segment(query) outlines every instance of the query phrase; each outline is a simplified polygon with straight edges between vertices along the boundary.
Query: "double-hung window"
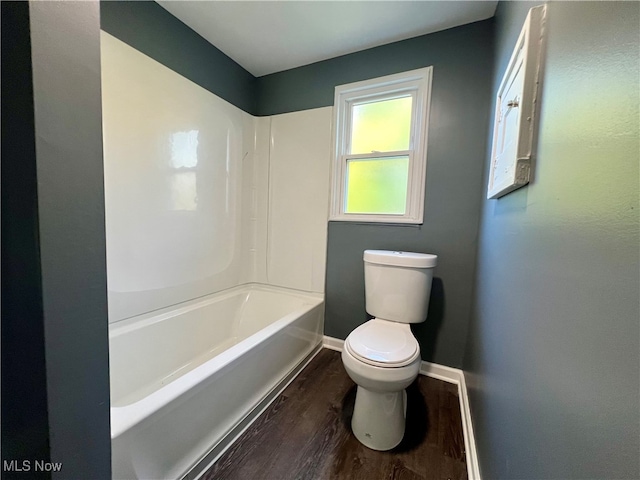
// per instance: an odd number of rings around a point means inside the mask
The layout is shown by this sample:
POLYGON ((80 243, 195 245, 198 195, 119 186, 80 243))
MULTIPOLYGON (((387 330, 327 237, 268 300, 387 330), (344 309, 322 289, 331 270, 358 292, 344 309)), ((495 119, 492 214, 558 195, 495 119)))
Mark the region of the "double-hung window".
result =
POLYGON ((420 224, 423 220, 427 133, 432 66, 416 70, 336 87, 334 108, 335 114, 335 152, 332 182, 331 220, 344 221, 420 224))

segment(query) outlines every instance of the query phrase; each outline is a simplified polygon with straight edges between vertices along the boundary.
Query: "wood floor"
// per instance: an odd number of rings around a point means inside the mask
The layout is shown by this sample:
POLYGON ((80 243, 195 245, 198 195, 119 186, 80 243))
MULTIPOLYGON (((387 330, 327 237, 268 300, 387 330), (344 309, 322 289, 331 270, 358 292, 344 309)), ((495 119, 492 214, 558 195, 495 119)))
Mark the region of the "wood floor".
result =
POLYGON ((207 480, 235 479, 240 480, 323 479, 376 480, 467 479, 463 436, 457 386, 423 376, 407 389, 408 398, 407 427, 403 442, 391 452, 379 452, 368 449, 357 441, 349 428, 357 388, 345 372, 338 352, 324 349, 316 357, 240 438, 201 478, 207 480))

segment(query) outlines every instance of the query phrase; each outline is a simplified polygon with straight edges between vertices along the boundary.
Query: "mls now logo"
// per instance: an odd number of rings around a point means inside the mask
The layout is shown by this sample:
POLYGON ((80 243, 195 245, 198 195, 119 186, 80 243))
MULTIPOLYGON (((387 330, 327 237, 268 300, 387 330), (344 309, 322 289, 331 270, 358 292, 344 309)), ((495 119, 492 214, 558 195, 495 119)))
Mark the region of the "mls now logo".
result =
POLYGON ((22 472, 36 471, 57 472, 62 470, 62 462, 48 462, 40 460, 36 460, 33 464, 30 460, 25 460, 21 462, 14 460, 9 461, 5 460, 3 462, 3 471, 22 472))

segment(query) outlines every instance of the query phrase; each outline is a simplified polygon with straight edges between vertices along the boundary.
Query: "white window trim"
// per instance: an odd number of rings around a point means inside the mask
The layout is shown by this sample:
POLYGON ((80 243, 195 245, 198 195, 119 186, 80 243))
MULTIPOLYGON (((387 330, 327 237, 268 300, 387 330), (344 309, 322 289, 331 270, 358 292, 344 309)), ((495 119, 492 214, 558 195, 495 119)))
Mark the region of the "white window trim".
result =
POLYGON ((423 224, 426 167, 427 137, 433 66, 335 87, 334 110, 334 153, 332 173, 330 215, 329 220, 371 223, 396 223, 423 224), (416 107, 412 111, 412 117, 409 150, 394 152, 381 152, 375 156, 388 156, 409 155, 409 177, 407 189, 407 202, 405 214, 353 214, 345 213, 345 188, 347 160, 351 158, 369 158, 372 154, 347 154, 350 140, 350 118, 351 106, 365 100, 369 101, 377 97, 392 98, 394 94, 405 96, 408 92, 414 97, 416 107))

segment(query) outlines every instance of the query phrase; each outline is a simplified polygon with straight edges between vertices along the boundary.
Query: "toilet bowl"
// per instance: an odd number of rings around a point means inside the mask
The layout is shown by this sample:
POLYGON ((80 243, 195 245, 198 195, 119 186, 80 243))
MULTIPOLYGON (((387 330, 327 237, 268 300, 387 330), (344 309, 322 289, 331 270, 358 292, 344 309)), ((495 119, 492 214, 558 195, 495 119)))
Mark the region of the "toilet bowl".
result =
POLYGON ((419 372, 421 360, 419 344, 411 332, 410 323, 418 323, 426 320, 433 269, 438 261, 435 255, 400 252, 367 250, 364 255, 365 267, 365 283, 367 311, 376 317, 359 326, 347 336, 342 353, 342 359, 346 372, 357 385, 356 400, 351 424, 353 433, 362 444, 374 450, 389 450, 401 443, 405 430, 407 402, 405 389, 415 380, 419 372))

